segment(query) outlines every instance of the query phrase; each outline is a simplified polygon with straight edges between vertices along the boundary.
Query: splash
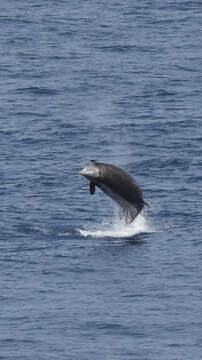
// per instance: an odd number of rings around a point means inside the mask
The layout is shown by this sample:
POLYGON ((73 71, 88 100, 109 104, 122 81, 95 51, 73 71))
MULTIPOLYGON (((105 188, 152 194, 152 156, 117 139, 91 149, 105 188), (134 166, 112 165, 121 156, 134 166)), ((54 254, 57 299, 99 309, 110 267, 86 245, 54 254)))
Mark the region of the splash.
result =
POLYGON ((132 237, 138 234, 143 233, 155 232, 155 230, 142 214, 141 214, 130 224, 125 225, 124 221, 119 218, 115 218, 112 223, 110 223, 105 221, 100 224, 98 224, 94 227, 90 227, 90 228, 85 230, 83 229, 77 229, 80 234, 81 235, 85 237, 89 236, 94 237, 100 238, 111 237, 121 238, 126 237, 132 237))

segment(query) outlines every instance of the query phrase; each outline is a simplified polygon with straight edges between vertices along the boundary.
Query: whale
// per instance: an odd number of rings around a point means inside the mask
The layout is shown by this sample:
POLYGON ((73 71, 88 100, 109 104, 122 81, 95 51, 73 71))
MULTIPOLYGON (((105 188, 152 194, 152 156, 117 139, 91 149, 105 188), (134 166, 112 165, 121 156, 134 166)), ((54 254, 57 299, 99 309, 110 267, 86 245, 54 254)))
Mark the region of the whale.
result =
POLYGON ((123 217, 126 224, 131 223, 138 215, 142 210, 145 205, 151 207, 148 203, 143 200, 142 192, 140 188, 136 183, 132 176, 124 170, 114 165, 95 161, 96 160, 92 160, 78 173, 85 177, 89 182, 89 186, 90 194, 93 195, 97 187, 103 191, 107 195, 118 204, 121 210, 121 217, 123 217))

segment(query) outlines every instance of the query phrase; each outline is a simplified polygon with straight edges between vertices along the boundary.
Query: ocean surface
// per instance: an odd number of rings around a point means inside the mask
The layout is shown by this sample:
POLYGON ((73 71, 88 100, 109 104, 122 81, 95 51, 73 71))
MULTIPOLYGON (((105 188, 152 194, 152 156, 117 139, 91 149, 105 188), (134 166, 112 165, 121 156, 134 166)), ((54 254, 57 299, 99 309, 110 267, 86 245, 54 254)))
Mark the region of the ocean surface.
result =
POLYGON ((173 0, 158 1, 116 0, 57 0, 1 0, 0 5, 0 219, 0 359, 11 360, 195 360, 202 359, 202 5, 201 1, 173 0), (125 169, 135 178, 151 208, 145 208, 133 223, 127 226, 119 219, 117 206, 99 188, 91 197, 88 181, 77 174, 91 159, 114 164, 125 169))

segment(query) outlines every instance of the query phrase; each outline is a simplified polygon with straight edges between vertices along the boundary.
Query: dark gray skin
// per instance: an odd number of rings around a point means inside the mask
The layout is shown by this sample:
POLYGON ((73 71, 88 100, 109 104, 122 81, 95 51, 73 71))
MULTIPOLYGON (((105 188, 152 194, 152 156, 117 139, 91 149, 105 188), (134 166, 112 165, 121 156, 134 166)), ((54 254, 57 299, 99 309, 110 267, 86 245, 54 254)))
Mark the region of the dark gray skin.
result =
POLYGON ((122 214, 124 218, 126 223, 131 223, 137 216, 141 211, 145 205, 149 206, 143 199, 141 190, 137 185, 134 180, 127 172, 122 169, 110 164, 95 162, 97 161, 92 160, 84 169, 80 171, 80 175, 82 175, 87 178, 90 182, 90 193, 92 196, 95 192, 95 187, 98 187, 116 202, 120 206, 122 210, 122 214))

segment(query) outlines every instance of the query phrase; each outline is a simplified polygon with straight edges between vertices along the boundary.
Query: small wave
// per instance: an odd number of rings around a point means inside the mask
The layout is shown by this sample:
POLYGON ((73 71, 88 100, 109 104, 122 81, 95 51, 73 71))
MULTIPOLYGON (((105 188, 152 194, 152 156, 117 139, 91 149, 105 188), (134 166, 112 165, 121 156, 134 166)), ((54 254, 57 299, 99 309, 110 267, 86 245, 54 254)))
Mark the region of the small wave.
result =
POLYGON ((34 86, 30 87, 18 88, 14 90, 16 94, 17 93, 26 93, 36 95, 56 95, 60 93, 60 91, 56 89, 51 88, 39 87, 35 87, 34 86))
POLYGON ((69 232, 60 232, 59 231, 58 236, 62 237, 66 237, 71 235, 71 233, 69 232))
POLYGON ((38 232, 42 233, 44 235, 49 235, 50 234, 50 230, 49 230, 45 228, 43 228, 39 226, 32 226, 31 229, 38 232))
POLYGON ((137 234, 154 232, 156 231, 153 227, 146 219, 143 215, 140 214, 131 224, 127 224, 127 225, 120 219, 116 217, 112 223, 108 223, 105 221, 100 224, 98 224, 94 227, 90 227, 89 229, 77 229, 77 230, 81 236, 87 237, 88 236, 100 238, 111 237, 121 238, 126 237, 131 237, 137 235, 137 234))
POLYGON ((31 230, 36 231, 34 232, 38 232, 46 236, 51 236, 51 235, 55 236, 64 237, 68 237, 73 234, 71 232, 63 231, 57 231, 57 229, 53 229, 49 228, 49 229, 39 226, 31 226, 31 230))

